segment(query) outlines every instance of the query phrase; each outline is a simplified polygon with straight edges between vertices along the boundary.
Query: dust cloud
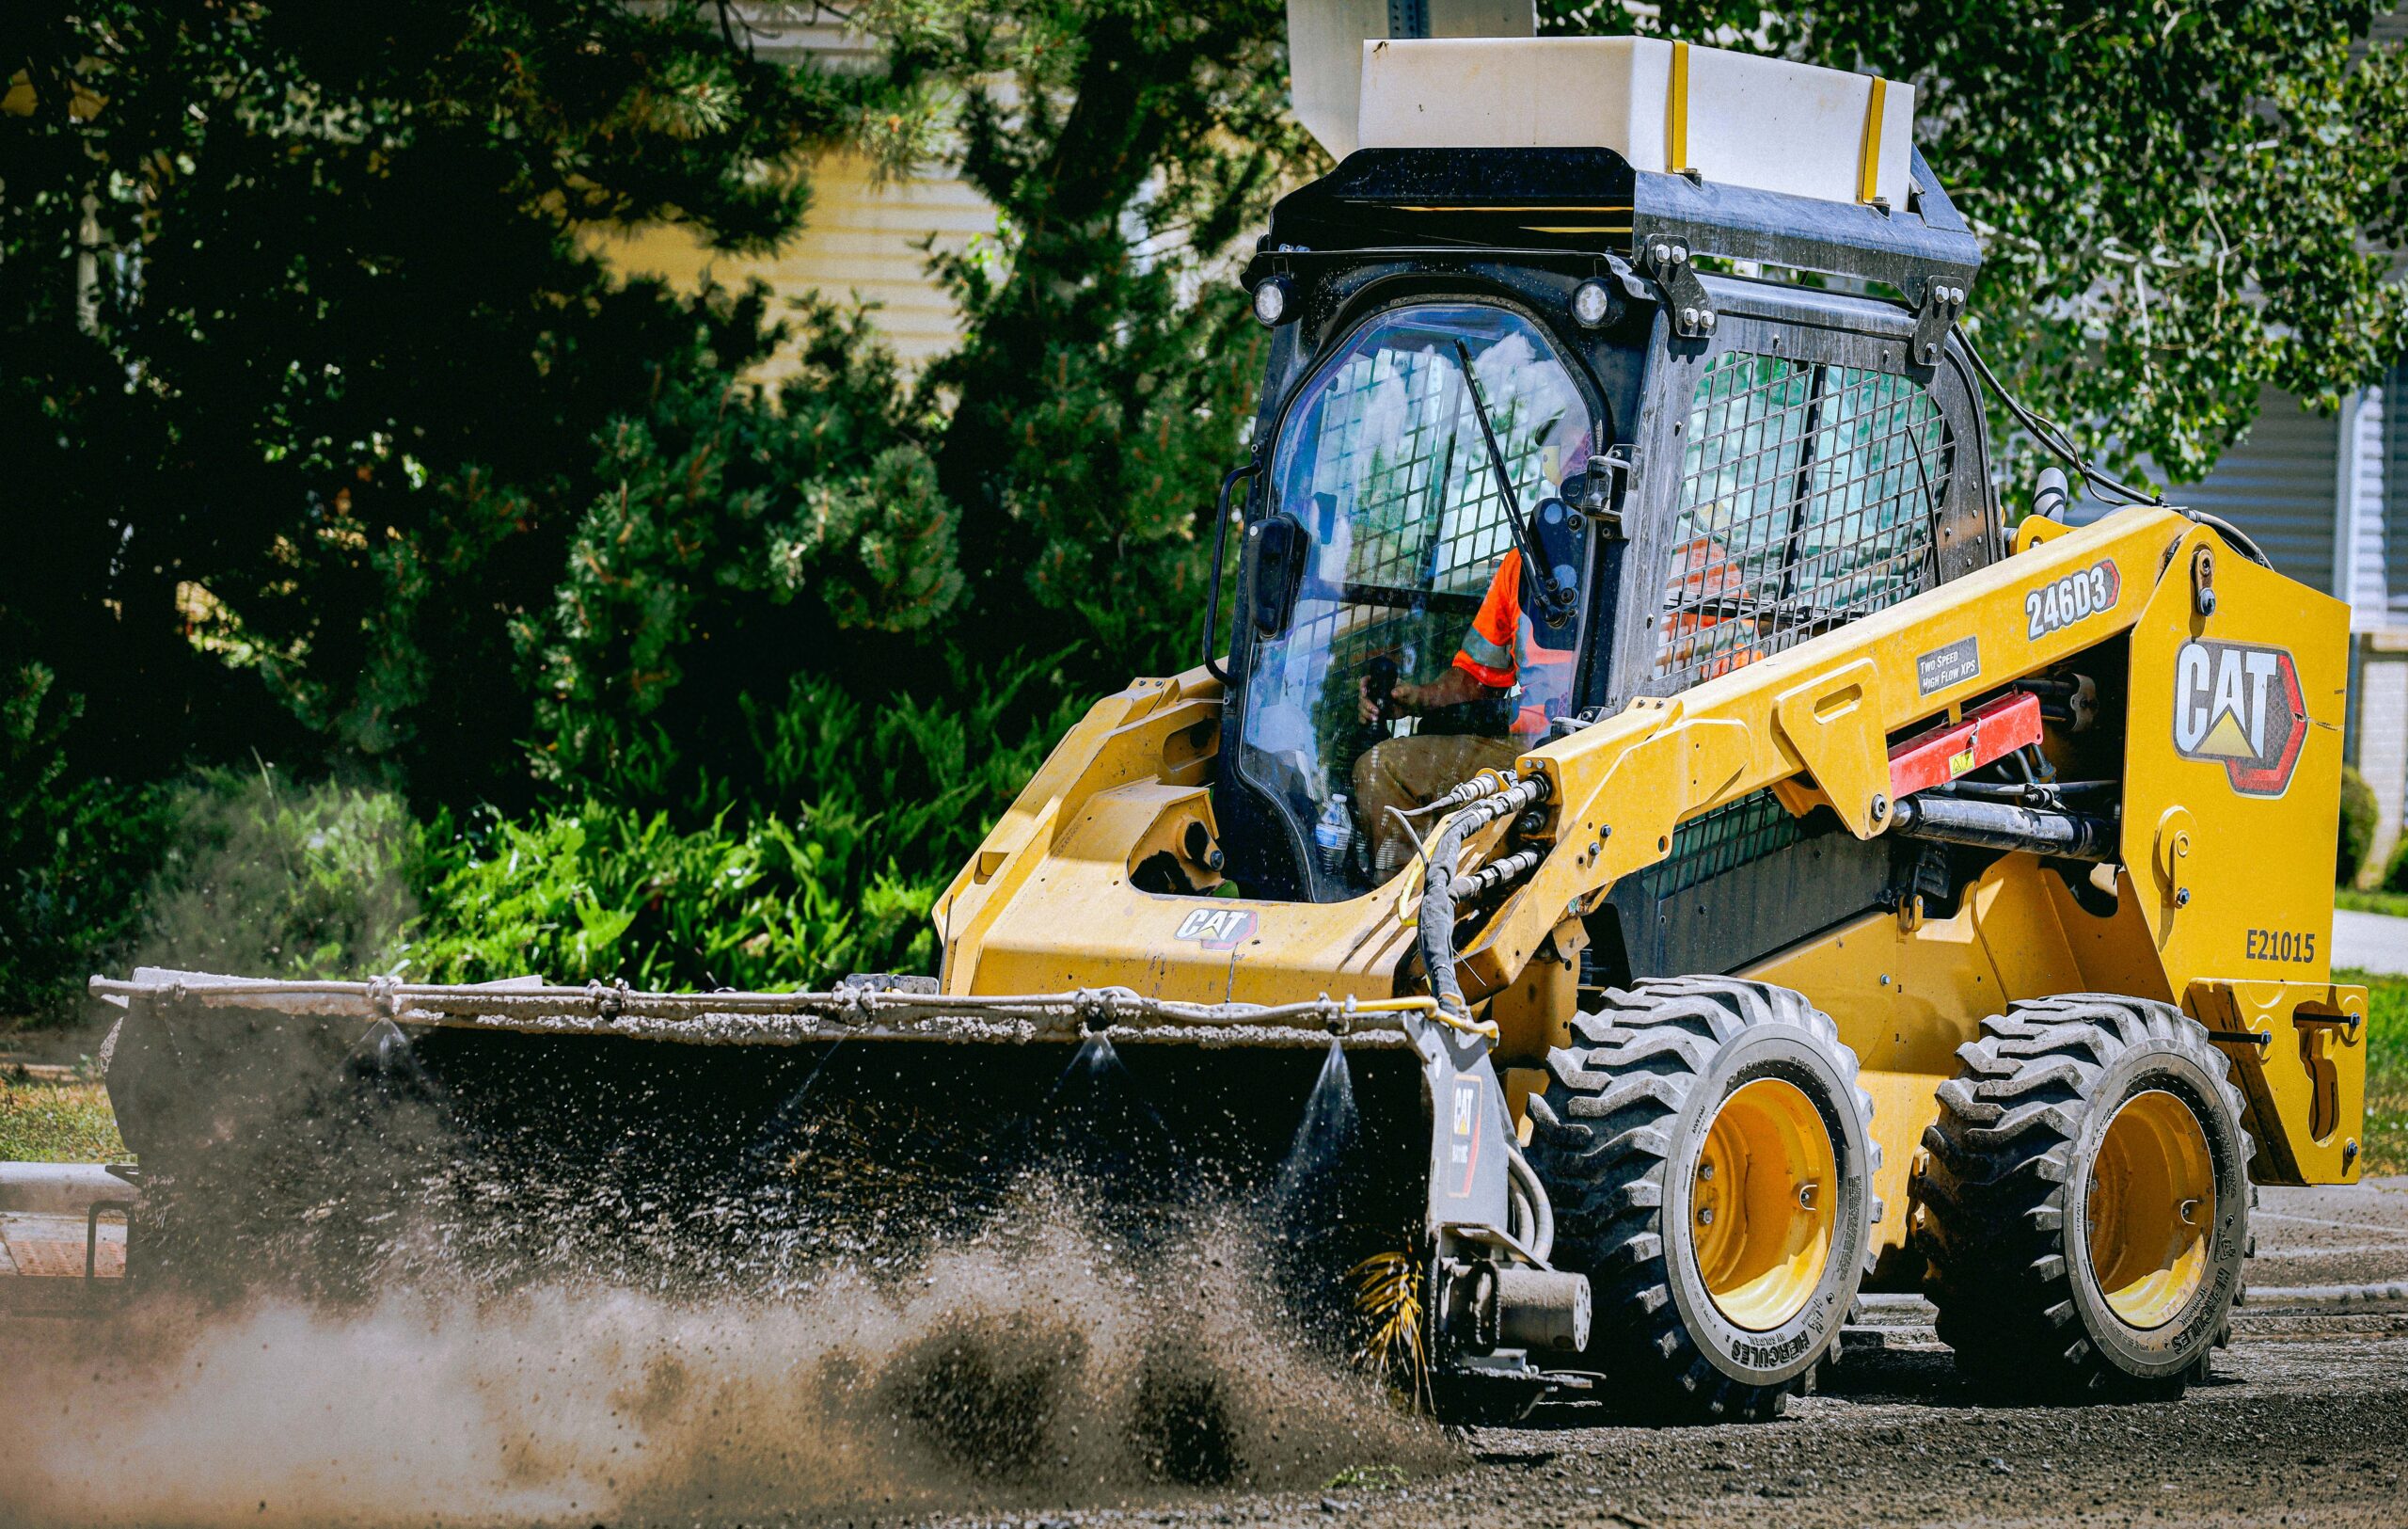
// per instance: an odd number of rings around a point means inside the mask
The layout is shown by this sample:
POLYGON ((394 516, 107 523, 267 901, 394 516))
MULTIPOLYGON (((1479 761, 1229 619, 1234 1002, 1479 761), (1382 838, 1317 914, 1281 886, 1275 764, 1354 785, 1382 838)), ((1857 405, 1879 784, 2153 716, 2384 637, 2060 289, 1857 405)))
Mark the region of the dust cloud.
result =
POLYGON ((1100 1036, 1071 1055, 996 1047, 974 1066, 901 1042, 788 1053, 611 1043, 560 1047, 520 1035, 405 1037, 385 1021, 359 1036, 247 1011, 179 1026, 137 1009, 112 1048, 109 1089, 147 1177, 134 1233, 135 1298, 104 1321, 0 1325, 0 1519, 35 1524, 222 1525, 825 1521, 1151 1502, 1235 1486, 1315 1491, 1348 1467, 1437 1468, 1454 1447, 1350 1362, 1345 1271, 1367 1241, 1394 1246, 1419 1218, 1418 1184, 1382 1169, 1419 1161, 1418 1095, 1401 1137, 1354 1109, 1347 1060, 1334 1048, 1312 1082, 1308 1059, 1186 1056, 1151 1081, 1131 1073, 1100 1036))
POLYGON ((1169 1248, 1114 1252, 1069 1216, 1032 1206, 1001 1234, 935 1250, 907 1270, 840 1264, 768 1297, 689 1298, 556 1282, 501 1292, 412 1293, 349 1309, 281 1300, 226 1309, 146 1301, 109 1324, 0 1329, 0 1516, 17 1522, 153 1525, 804 1521, 1162 1500, 1187 1487, 1243 1485, 1311 1490, 1349 1465, 1437 1466, 1450 1446, 1332 1354, 1304 1345, 1247 1273, 1244 1238, 1202 1232, 1169 1248))

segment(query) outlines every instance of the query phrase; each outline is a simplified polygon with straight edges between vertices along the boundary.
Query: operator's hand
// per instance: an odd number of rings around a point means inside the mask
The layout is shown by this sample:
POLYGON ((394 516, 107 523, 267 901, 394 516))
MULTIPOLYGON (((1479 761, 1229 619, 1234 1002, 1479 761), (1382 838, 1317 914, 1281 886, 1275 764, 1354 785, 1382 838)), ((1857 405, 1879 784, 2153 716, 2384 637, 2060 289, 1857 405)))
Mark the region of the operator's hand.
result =
MULTIPOLYGON (((1383 704, 1372 695, 1370 677, 1358 677, 1358 715, 1365 725, 1376 725, 1381 719, 1383 704)), ((1398 712, 1410 712, 1413 709, 1413 685, 1400 681, 1390 690, 1389 698, 1398 712)))

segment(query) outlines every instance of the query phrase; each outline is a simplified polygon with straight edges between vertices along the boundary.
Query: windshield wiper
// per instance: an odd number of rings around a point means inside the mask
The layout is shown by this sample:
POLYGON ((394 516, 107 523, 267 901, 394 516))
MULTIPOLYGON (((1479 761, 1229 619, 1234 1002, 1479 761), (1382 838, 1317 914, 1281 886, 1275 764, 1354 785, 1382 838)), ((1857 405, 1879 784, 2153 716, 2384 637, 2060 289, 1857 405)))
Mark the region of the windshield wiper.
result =
POLYGON ((1469 351, 1462 339, 1452 341, 1506 513, 1526 565, 1531 572, 1539 587, 1542 617, 1549 627, 1562 627, 1570 617, 1573 593, 1560 585, 1536 546, 1535 535, 1520 509, 1517 497, 1474 374, 1469 351))

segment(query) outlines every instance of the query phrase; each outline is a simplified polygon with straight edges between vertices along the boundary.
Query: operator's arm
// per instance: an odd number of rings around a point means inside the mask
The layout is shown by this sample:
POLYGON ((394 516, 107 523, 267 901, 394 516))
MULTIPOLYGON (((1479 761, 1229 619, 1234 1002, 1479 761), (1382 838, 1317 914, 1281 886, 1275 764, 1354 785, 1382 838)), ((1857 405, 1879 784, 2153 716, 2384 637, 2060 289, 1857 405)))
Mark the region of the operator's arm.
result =
MULTIPOLYGON (((1418 714, 1447 707, 1470 702, 1497 693, 1499 688, 1484 685, 1463 668, 1450 668, 1438 678, 1425 685, 1401 681, 1390 691, 1390 704, 1395 713, 1418 714)), ((1379 720, 1379 702, 1371 694, 1368 677, 1358 681, 1361 719, 1368 725, 1379 720)))
MULTIPOLYGON (((1429 684, 1398 683, 1389 694, 1397 710, 1412 715, 1479 700, 1511 687, 1519 671, 1514 650, 1519 620, 1518 578, 1520 560, 1518 550, 1508 550, 1499 563, 1480 609, 1450 669, 1429 684)), ((1366 680, 1359 682, 1362 719, 1367 725, 1378 721, 1380 708, 1366 680)))
POLYGON ((1481 699, 1497 688, 1484 685, 1465 669, 1451 667, 1438 678, 1425 685, 1402 683, 1394 688, 1394 697, 1401 708, 1409 713, 1418 713, 1481 699))

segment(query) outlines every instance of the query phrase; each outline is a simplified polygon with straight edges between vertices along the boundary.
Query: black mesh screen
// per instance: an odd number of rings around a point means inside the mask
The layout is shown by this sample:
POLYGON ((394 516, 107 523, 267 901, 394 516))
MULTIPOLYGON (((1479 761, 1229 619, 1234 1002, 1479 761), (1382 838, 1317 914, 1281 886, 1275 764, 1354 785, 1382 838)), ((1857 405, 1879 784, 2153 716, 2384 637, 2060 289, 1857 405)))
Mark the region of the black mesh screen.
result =
MULTIPOLYGON (((1346 544, 1343 599, 1302 611, 1295 645, 1323 654, 1350 685, 1363 655, 1428 644, 1432 650, 1414 677, 1426 678, 1444 664, 1513 536, 1454 356, 1435 348, 1377 351, 1356 358, 1329 382, 1311 469, 1311 482, 1354 484, 1356 502, 1343 528, 1336 503, 1289 507, 1307 517, 1316 545, 1346 544)), ((1513 389, 1511 373, 1491 385, 1487 403, 1524 502, 1546 491, 1541 441, 1558 421, 1541 417, 1513 389)))
POLYGON ((1799 841, 1804 836, 1799 824, 1767 789, 1735 801, 1678 826, 1668 856, 1640 873, 1641 884, 1652 898, 1665 899, 1799 841))
POLYGON ((1931 587, 1935 581, 1934 523, 1944 503, 1952 452, 1946 422, 1921 386, 1903 375, 1731 351, 1714 358, 1698 381, 1686 430, 1679 535, 1666 591, 1656 673, 1688 684, 1718 676, 1931 587))

